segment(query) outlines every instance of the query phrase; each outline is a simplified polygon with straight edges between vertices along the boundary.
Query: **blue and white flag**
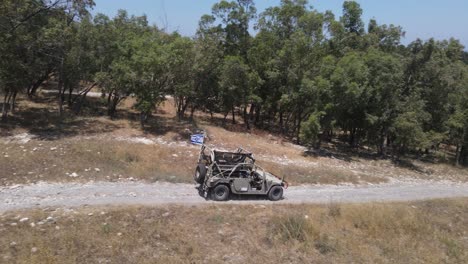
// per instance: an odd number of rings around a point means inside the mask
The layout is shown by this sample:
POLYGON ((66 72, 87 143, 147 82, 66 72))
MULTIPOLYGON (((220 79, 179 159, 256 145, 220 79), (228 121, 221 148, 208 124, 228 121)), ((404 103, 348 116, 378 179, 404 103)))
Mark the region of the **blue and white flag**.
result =
POLYGON ((193 134, 195 135, 191 135, 191 143, 197 145, 203 145, 204 141, 204 134, 193 134))

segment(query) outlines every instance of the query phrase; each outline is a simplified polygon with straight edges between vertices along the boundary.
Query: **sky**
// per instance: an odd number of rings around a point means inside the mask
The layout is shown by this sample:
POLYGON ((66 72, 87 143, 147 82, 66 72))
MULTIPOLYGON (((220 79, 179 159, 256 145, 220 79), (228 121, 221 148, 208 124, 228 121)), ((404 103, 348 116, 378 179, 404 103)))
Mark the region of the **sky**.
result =
MULTIPOLYGON (((452 38, 459 39, 464 46, 468 49, 468 0, 357 0, 363 10, 363 20, 367 24, 370 19, 375 18, 379 24, 392 24, 402 26, 407 35, 402 41, 405 45, 418 38, 426 40, 432 37, 439 40, 452 38)), ((150 22, 169 31, 177 31, 184 36, 191 36, 195 34, 199 19, 204 14, 211 14, 211 6, 218 1, 214 0, 95 0, 96 5, 92 13, 103 13, 111 17, 115 16, 118 9, 124 9, 133 15, 147 15, 150 22)), ((309 4, 321 12, 331 10, 338 19, 341 14, 343 0, 309 0, 309 4)), ((269 7, 279 5, 280 0, 254 0, 258 13, 269 7)))

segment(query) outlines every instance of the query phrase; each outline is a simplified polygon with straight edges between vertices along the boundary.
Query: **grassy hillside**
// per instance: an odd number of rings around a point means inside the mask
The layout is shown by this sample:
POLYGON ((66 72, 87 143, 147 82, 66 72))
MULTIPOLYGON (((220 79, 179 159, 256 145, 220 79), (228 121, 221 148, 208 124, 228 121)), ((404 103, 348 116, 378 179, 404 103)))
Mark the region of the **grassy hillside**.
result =
MULTIPOLYGON (((393 179, 401 180, 414 179, 468 181, 468 169, 458 168, 443 162, 445 155, 454 155, 450 152, 439 152, 437 157, 422 159, 409 159, 396 162, 390 159, 382 159, 373 155, 371 151, 363 147, 357 150, 344 149, 338 140, 325 145, 323 154, 315 156, 305 154, 304 147, 293 144, 285 138, 259 130, 253 129, 248 133, 239 125, 220 126, 216 115, 211 119, 207 113, 196 112, 194 122, 177 119, 171 98, 163 104, 144 130, 139 127, 138 115, 132 107, 132 99, 123 102, 115 119, 104 118, 105 109, 91 109, 81 117, 70 115, 59 121, 57 116, 55 106, 49 102, 55 98, 45 95, 34 102, 19 98, 19 110, 10 122, 1 127, 0 145, 2 146, 0 164, 2 171, 0 178, 0 184, 6 185, 44 181, 84 181, 97 180, 112 181, 131 178, 151 182, 161 180, 175 182, 192 182, 191 176, 195 167, 199 148, 188 144, 190 134, 199 129, 204 129, 208 134, 207 143, 217 148, 236 150, 240 146, 253 152, 260 165, 280 176, 284 176, 293 184, 381 183, 393 179)), ((88 100, 101 100, 96 97, 88 100)))
POLYGON ((10 212, 0 216, 0 262, 9 263, 230 263, 468 263, 468 199, 454 200, 440 200, 406 203, 327 205, 266 205, 233 206, 222 204, 192 207, 179 206, 118 208, 114 207, 67 209, 52 209, 10 212))

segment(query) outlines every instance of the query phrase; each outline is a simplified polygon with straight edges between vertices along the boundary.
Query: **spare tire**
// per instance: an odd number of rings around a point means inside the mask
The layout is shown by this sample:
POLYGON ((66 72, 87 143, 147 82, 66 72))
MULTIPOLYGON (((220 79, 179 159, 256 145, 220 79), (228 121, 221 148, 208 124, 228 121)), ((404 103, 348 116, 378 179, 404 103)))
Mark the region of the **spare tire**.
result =
POLYGON ((206 166, 203 164, 198 164, 198 165, 195 172, 194 177, 195 182, 202 184, 204 181, 207 171, 206 166))

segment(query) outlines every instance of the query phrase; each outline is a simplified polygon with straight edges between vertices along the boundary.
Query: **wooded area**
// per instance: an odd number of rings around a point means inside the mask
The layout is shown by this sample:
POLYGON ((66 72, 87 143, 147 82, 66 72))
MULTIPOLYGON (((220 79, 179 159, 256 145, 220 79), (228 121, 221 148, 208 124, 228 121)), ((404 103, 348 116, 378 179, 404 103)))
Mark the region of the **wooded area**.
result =
POLYGON ((280 5, 268 8, 258 15, 253 0, 221 1, 213 6, 211 14, 201 17, 196 35, 191 38, 149 24, 146 16, 133 16, 122 10, 112 19, 100 13, 93 17, 88 11, 94 6, 93 0, 3 0, 0 4, 0 85, 3 99, 2 110, 2 122, 8 122, 8 114, 14 112, 17 93, 23 93, 33 99, 39 87, 46 81, 54 80, 57 84, 58 115, 68 110, 79 115, 88 91, 99 88, 107 100, 108 116, 114 116, 120 102, 131 95, 136 98, 135 109, 139 110, 142 126, 168 94, 174 98, 179 118, 191 118, 197 109, 211 114, 222 113, 225 122, 236 122, 236 118, 241 118, 247 129, 255 127, 279 133, 296 141, 318 149, 321 143, 338 136, 346 137, 350 146, 366 145, 377 148, 378 154, 399 156, 412 151, 427 151, 436 149, 442 144, 452 145, 456 150, 456 164, 468 165, 468 54, 458 40, 416 40, 407 45, 400 43, 405 31, 400 26, 380 24, 374 18, 365 24, 361 17, 363 11, 356 1, 344 1, 342 17, 337 17, 330 11, 320 12, 310 7, 307 0, 282 0, 280 5))

